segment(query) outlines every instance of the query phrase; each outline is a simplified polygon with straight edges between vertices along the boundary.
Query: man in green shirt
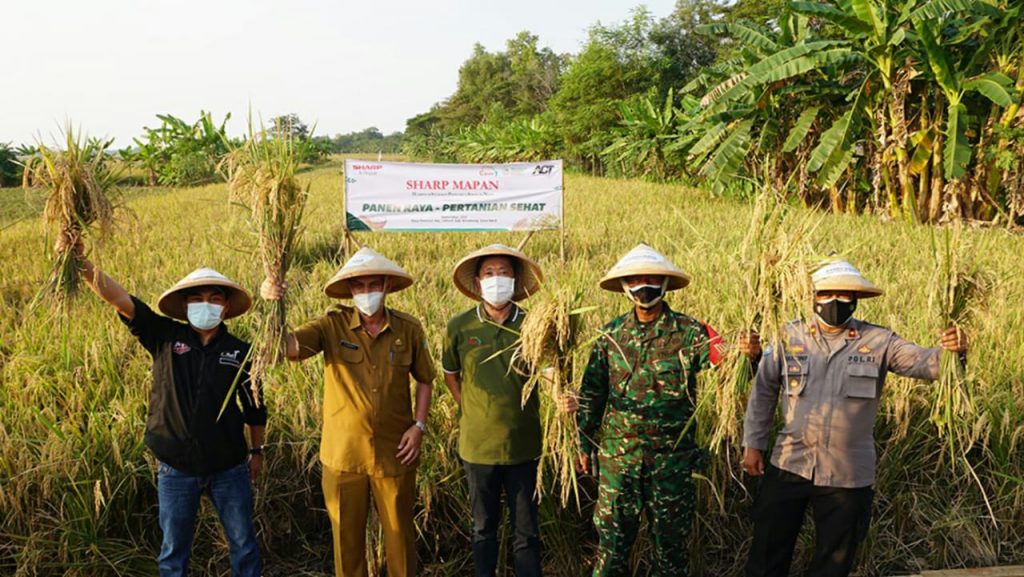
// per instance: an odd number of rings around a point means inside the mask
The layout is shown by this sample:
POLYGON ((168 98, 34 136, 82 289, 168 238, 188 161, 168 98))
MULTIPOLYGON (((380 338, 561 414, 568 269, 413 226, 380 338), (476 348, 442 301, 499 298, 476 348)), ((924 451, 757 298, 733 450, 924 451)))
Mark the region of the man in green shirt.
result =
POLYGON ((522 389, 529 377, 527 369, 514 363, 513 350, 526 312, 515 303, 535 293, 540 287, 542 276, 539 266, 520 251, 497 243, 471 253, 458 263, 454 272, 454 284, 465 295, 479 302, 476 306, 456 316, 448 323, 445 349, 442 358, 446 384, 460 407, 459 453, 466 472, 474 520, 472 548, 476 577, 494 577, 498 559, 497 529, 501 516, 501 492, 506 494, 514 536, 513 543, 515 574, 519 577, 541 576, 541 556, 536 502, 534 498, 541 443, 539 400, 535 391, 523 404, 522 389))

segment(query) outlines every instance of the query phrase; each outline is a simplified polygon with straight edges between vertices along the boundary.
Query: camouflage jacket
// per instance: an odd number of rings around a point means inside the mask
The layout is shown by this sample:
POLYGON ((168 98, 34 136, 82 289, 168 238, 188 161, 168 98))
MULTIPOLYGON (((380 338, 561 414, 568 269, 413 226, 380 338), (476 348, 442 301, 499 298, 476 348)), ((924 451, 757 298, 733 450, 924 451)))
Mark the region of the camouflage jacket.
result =
POLYGON ((694 449, 694 426, 685 428, 693 413, 697 373, 717 357, 717 350, 711 345, 717 334, 704 324, 686 315, 672 311, 666 304, 661 315, 651 323, 639 323, 633 310, 613 320, 604 326, 591 354, 582 382, 577 420, 583 451, 590 452, 597 448, 599 430, 601 452, 606 455, 623 455, 646 451, 680 451, 694 449))

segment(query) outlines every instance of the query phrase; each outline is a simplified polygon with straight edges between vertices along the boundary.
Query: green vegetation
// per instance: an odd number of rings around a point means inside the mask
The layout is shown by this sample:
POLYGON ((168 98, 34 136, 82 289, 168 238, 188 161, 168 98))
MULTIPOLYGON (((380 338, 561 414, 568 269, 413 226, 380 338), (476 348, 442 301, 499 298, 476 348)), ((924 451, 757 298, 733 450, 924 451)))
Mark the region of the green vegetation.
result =
POLYGON ((460 70, 458 89, 450 98, 408 121, 404 149, 410 156, 443 160, 494 162, 560 156, 579 169, 601 174, 687 182, 723 194, 753 195, 766 182, 807 206, 819 206, 835 212, 874 212, 919 223, 960 218, 1022 225, 1024 169, 1024 27, 1020 27, 1024 6, 1012 0, 780 0, 723 5, 709 0, 679 0, 674 14, 658 21, 641 8, 625 23, 591 28, 589 40, 577 55, 552 55, 524 31, 503 52, 487 53, 479 45, 460 70), (513 65, 524 59, 538 64, 531 68, 513 65), (512 91, 516 86, 544 88, 512 91))
POLYGON ((22 165, 18 162, 18 155, 16 150, 8 143, 0 142, 0 187, 9 186, 15 186, 21 179, 23 169, 22 165))
POLYGON ((181 186, 202 184, 218 180, 217 166, 221 158, 228 150, 229 144, 224 126, 231 117, 228 113, 219 126, 213 121, 212 114, 204 111, 196 122, 192 124, 168 114, 157 114, 161 124, 158 128, 145 127, 145 136, 133 139, 136 146, 120 151, 122 159, 145 170, 149 185, 181 186))

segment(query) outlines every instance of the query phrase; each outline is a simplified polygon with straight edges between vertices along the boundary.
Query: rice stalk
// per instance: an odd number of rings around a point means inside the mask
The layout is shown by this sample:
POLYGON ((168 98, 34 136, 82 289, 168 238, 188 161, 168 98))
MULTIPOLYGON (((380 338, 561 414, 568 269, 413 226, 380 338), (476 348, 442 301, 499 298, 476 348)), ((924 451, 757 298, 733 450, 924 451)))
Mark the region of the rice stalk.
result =
MULTIPOLYGON (((742 327, 736 336, 752 331, 758 333, 764 343, 782 343, 786 341, 785 324, 795 318, 807 318, 813 293, 810 277, 811 268, 817 260, 813 255, 811 239, 822 218, 810 211, 800 212, 787 205, 780 194, 766 187, 756 200, 747 233, 739 253, 742 270, 747 272, 744 281, 745 294, 740 297, 742 327)), ((703 403, 703 410, 707 412, 706 444, 714 453, 722 453, 730 447, 738 447, 742 440, 742 420, 754 375, 754 368, 749 358, 735 346, 727 346, 719 369, 717 386, 707 387, 704 394, 714 394, 714 402, 703 403)))
POLYGON ((106 151, 112 142, 88 138, 84 139, 81 132, 76 133, 70 123, 64 127, 64 149, 39 144, 38 152, 25 161, 22 186, 26 189, 40 187, 48 189, 43 212, 44 229, 58 237, 64 236, 66 240, 57 250, 51 272, 46 283, 36 299, 49 295, 63 302, 74 296, 80 288, 83 256, 77 254, 75 247, 88 236, 95 235, 101 241, 106 240, 114 229, 116 212, 122 209, 120 191, 116 185, 117 174, 108 167, 106 151))
POLYGON ((543 451, 541 464, 538 468, 538 493, 542 492, 545 464, 554 472, 553 485, 558 488, 561 503, 564 507, 573 496, 579 509, 580 504, 575 465, 580 446, 574 414, 558 410, 558 400, 564 395, 575 395, 580 386, 575 377, 575 356, 591 343, 577 343, 582 314, 592 309, 581 307, 582 290, 562 287, 555 290, 551 298, 534 304, 523 322, 515 353, 532 372, 522 391, 522 402, 524 406, 539 384, 541 393, 550 401, 542 404, 543 451))
MULTIPOLYGON (((941 241, 932 233, 933 250, 937 253, 933 301, 938 306, 942 329, 954 328, 966 334, 976 310, 990 289, 991 280, 970 256, 974 248, 962 237, 962 224, 958 221, 943 230, 941 241)), ((977 440, 980 429, 976 426, 980 417, 972 379, 968 378, 965 360, 952 351, 941 350, 939 378, 934 388, 935 394, 929 419, 936 427, 952 466, 963 457, 977 440)))
MULTIPOLYGON (((262 264, 264 276, 282 284, 287 275, 302 229, 302 220, 308 194, 308 184, 304 189, 294 177, 300 162, 300 144, 294 140, 289 129, 270 134, 263 128, 256 134, 250 119, 248 139, 225 156, 220 166, 227 176, 231 200, 248 211, 249 222, 257 238, 257 253, 262 264)), ((254 336, 252 355, 251 381, 253 388, 266 377, 269 369, 285 359, 287 327, 286 315, 287 305, 286 297, 265 305, 267 309, 254 336)))

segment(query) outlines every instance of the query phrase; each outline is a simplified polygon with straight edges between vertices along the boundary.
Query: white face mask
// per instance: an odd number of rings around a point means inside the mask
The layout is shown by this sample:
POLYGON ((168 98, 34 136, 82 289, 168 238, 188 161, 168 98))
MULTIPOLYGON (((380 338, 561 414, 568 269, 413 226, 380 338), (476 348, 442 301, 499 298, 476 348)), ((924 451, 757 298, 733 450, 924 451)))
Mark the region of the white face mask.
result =
POLYGON ((371 316, 377 313, 380 309, 382 305, 384 296, 384 292, 380 291, 372 292, 353 295, 353 300, 356 307, 364 316, 371 316))
POLYGON ((510 277, 500 276, 492 276, 480 280, 482 298, 489 304, 496 307, 500 307, 510 302, 515 290, 515 279, 510 277))
POLYGON ((210 330, 218 326, 221 322, 221 315, 225 306, 204 302, 187 303, 187 315, 189 323, 196 328, 200 330, 210 330))

